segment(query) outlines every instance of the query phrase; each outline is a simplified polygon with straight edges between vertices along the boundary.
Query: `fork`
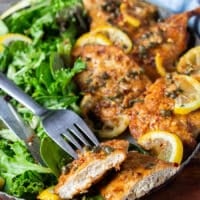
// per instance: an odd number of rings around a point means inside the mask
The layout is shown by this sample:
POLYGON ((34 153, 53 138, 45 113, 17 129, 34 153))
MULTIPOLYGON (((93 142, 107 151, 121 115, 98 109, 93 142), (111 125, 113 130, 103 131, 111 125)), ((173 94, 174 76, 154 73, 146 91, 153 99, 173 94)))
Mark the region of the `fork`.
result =
POLYGON ((0 96, 0 118, 3 122, 4 125, 8 128, 19 138, 24 141, 26 146, 37 163, 44 165, 44 163, 40 155, 40 142, 39 137, 36 136, 38 135, 32 135, 34 134, 32 129, 23 122, 23 121, 12 105, 7 102, 3 96, 0 96))
POLYGON ((0 88, 5 92, 22 104, 32 111, 36 115, 40 117, 42 122, 43 127, 49 137, 71 156, 76 159, 77 155, 76 149, 80 150, 85 146, 89 146, 94 145, 96 146, 100 143, 96 137, 81 117, 73 111, 68 109, 56 110, 50 110, 43 107, 37 103, 29 96, 25 93, 2 73, 0 71, 0 88))

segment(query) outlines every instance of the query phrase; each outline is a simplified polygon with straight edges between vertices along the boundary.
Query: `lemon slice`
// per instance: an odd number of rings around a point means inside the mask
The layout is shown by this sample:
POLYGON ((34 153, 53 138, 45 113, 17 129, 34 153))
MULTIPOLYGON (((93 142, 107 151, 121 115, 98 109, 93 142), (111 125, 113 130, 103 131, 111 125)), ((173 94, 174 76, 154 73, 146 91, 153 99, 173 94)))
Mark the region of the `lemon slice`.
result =
POLYGON ((61 200, 58 195, 57 196, 54 192, 54 186, 52 186, 42 191, 37 197, 37 199, 42 200, 61 200))
POLYGON ((189 50, 182 56, 181 57, 177 65, 177 70, 180 74, 181 73, 193 76, 199 80, 200 82, 200 45, 189 50))
POLYGON ((126 3, 121 3, 120 7, 120 11, 123 17, 123 20, 132 26, 137 27, 139 27, 141 24, 140 20, 139 20, 133 16, 129 14, 128 4, 126 3))
POLYGON ((155 61, 156 69, 159 75, 161 76, 165 76, 166 75, 166 71, 163 65, 163 60, 159 53, 157 53, 155 57, 155 61))
POLYGON ((8 34, 1 35, 0 38, 0 52, 2 52, 4 48, 4 46, 10 45, 9 44, 10 42, 15 41, 21 41, 29 43, 33 42, 32 41, 30 38, 24 35, 16 33, 6 33, 8 34))
POLYGON ((83 34, 76 42, 75 47, 75 48, 78 47, 85 46, 83 45, 90 44, 95 44, 106 45, 110 45, 112 44, 111 40, 110 40, 104 35, 100 33, 94 33, 94 34, 90 32, 88 33, 83 34))
POLYGON ((170 162, 172 162, 180 164, 182 160, 183 156, 183 146, 182 142, 178 136, 174 134, 168 132, 162 131, 152 131, 145 134, 138 139, 138 144, 140 144, 144 149, 149 150, 152 154, 156 156, 160 159, 170 162))
POLYGON ((115 27, 111 26, 104 25, 106 26, 101 26, 95 29, 93 29, 92 33, 100 33, 105 35, 114 45, 118 46, 122 49, 127 53, 131 51, 132 47, 132 42, 131 40, 126 33, 115 27))
POLYGON ((199 108, 200 108, 200 81, 199 83, 196 79, 186 75, 175 74, 173 77, 174 82, 176 86, 176 88, 181 92, 176 96, 175 100, 174 111, 175 114, 187 114, 199 108))

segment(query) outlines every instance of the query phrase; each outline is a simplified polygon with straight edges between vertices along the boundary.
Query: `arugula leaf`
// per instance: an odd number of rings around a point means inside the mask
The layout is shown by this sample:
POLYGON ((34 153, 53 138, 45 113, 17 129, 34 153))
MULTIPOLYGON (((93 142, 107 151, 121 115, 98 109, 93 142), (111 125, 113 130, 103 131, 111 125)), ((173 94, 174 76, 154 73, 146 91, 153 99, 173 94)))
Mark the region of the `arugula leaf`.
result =
POLYGON ((64 166, 68 163, 72 161, 72 158, 56 144, 49 138, 48 137, 44 137, 41 142, 41 146, 40 150, 41 156, 46 164, 50 167, 53 172, 57 177, 61 174, 61 170, 63 166, 64 166))
MULTIPOLYGON (((8 44, 0 55, 0 71, 4 72, 8 77, 12 80, 25 92, 41 105, 47 108, 54 109, 62 109, 69 108, 80 113, 78 102, 80 95, 73 80, 74 76, 86 67, 84 62, 78 58, 75 62, 71 57, 71 52, 74 44, 78 36, 88 29, 85 20, 85 15, 81 0, 33 0, 38 2, 28 8, 21 10, 6 18, 4 21, 10 32, 21 33, 31 38, 33 42, 29 44, 19 41, 14 41, 8 44)), ((47 136, 38 117, 34 115, 26 108, 12 99, 10 101, 22 117, 35 131, 42 141, 42 156, 51 169, 40 166, 32 162, 31 158, 26 152, 23 146, 19 141, 9 141, 4 139, 0 139, 0 177, 6 180, 5 191, 18 197, 23 197, 29 199, 34 198, 37 193, 44 188, 52 184, 56 177, 52 174, 52 170, 56 175, 60 174, 62 166, 71 161, 71 158, 51 141, 47 136), (19 157, 20 154, 24 156, 19 157)), ((2 132, 2 137, 6 134, 2 132)))
POLYGON ((4 191, 10 194, 14 195, 18 197, 27 197, 30 199, 34 199, 38 192, 45 188, 46 186, 50 185, 55 184, 55 178, 52 173, 50 169, 39 165, 34 163, 33 159, 22 142, 18 140, 14 142, 1 138, 0 141, 0 176, 4 178, 5 182, 4 191))

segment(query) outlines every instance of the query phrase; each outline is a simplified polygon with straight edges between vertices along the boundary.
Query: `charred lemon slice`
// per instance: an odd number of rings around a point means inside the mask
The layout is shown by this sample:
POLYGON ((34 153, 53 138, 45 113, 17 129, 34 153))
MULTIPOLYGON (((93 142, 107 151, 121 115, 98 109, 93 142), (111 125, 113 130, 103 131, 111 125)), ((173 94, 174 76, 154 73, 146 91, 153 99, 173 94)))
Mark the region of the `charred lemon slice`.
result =
POLYGON ((80 47, 88 44, 92 44, 107 45, 111 45, 112 43, 112 41, 103 34, 99 33, 94 33, 91 32, 83 34, 76 42, 75 47, 75 48, 78 47, 80 47))
POLYGON ((172 162, 180 164, 182 160, 183 156, 183 146, 182 142, 178 136, 174 134, 168 132, 162 131, 153 131, 145 134, 138 139, 138 143, 145 149, 150 151, 151 154, 159 158, 160 159, 170 162, 172 162))
POLYGON ((10 42, 15 41, 22 41, 27 43, 31 43, 33 41, 30 38, 22 34, 14 33, 6 33, 8 34, 1 35, 0 38, 0 52, 2 52, 4 48, 4 46, 10 45, 9 44, 10 42))
POLYGON ((129 10, 131 9, 128 8, 128 4, 126 3, 121 3, 120 7, 120 11, 123 17, 123 20, 132 26, 137 27, 139 27, 141 23, 140 20, 139 20, 135 17, 132 15, 131 15, 129 10))
POLYGON ((195 78, 200 81, 200 46, 197 46, 187 51, 180 59, 177 65, 177 71, 180 73, 193 76, 195 78))
POLYGON ((42 191, 37 197, 37 199, 42 200, 61 200, 59 197, 59 196, 54 193, 54 187, 52 187, 54 186, 50 187, 42 191))
POLYGON ((131 40, 126 33, 115 27, 109 26, 105 25, 107 26, 102 26, 95 29, 93 29, 92 33, 100 33, 106 36, 114 45, 118 46, 122 49, 127 53, 131 51, 132 47, 132 42, 131 40))
POLYGON ((187 114, 199 108, 200 108, 200 81, 199 83, 196 79, 186 75, 182 75, 176 74, 173 76, 173 80, 176 86, 176 88, 180 91, 179 93, 175 98, 174 113, 177 114, 187 114))
POLYGON ((166 71, 163 65, 163 60, 160 54, 158 52, 155 57, 155 61, 156 69, 159 75, 161 76, 165 76, 166 75, 166 71))

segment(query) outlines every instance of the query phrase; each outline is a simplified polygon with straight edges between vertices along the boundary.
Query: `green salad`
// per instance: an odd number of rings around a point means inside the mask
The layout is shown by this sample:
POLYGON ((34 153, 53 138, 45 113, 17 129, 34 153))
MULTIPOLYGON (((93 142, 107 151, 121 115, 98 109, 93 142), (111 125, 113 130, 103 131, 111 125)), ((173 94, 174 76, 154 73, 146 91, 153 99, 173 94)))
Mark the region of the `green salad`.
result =
MULTIPOLYGON (((20 10, 6 17, 0 21, 0 38, 6 40, 5 35, 12 41, 0 46, 0 71, 5 74, 36 101, 44 107, 52 109, 69 108, 79 113, 79 102, 81 95, 78 91, 73 81, 74 76, 85 68, 85 64, 81 59, 73 60, 71 57, 71 50, 76 40, 80 35, 88 30, 87 18, 85 14, 81 0, 34 0, 29 7, 20 10), (16 33, 21 35, 20 39, 15 39, 16 33)), ((55 184, 63 166, 72 161, 72 158, 63 151, 53 142, 48 138, 41 125, 39 118, 35 116, 26 108, 0 91, 17 110, 25 122, 29 124, 41 140, 41 155, 48 165, 46 167, 36 163, 26 148, 24 142, 15 137, 7 128, 1 125, 0 136, 0 190, 16 197, 27 199, 36 199, 38 194, 46 188, 55 184)), ((83 196, 79 199, 103 199, 96 194, 89 196, 83 196)))

